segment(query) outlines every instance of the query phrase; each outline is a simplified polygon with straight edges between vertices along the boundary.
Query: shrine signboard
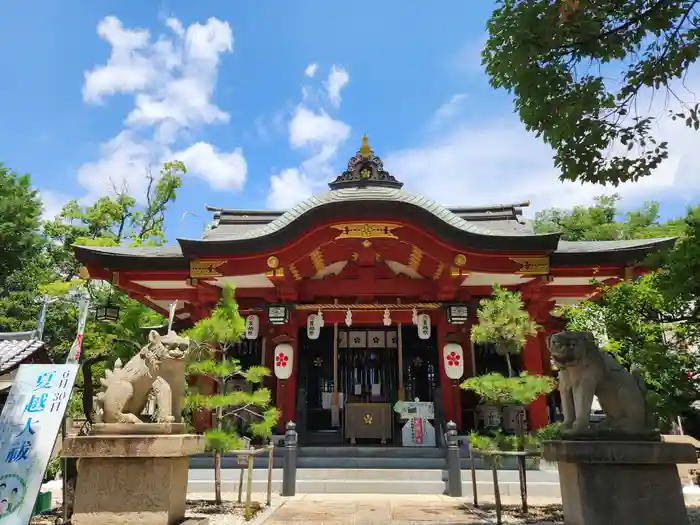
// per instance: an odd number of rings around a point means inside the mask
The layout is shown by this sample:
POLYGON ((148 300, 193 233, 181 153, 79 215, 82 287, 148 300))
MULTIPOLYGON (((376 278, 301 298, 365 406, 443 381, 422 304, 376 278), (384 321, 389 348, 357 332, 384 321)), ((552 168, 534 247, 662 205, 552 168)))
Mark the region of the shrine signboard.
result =
POLYGON ((6 403, 0 416, 0 513, 0 525, 27 525, 30 520, 49 460, 67 408, 79 365, 74 363, 65 365, 41 364, 21 365, 14 380, 6 403))

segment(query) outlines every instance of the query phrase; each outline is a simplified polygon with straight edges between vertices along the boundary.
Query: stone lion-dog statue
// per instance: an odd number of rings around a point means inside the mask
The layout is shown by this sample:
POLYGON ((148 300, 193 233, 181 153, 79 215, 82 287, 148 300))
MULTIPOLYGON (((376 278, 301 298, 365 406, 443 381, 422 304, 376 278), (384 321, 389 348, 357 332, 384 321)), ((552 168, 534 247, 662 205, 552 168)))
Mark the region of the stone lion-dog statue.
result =
POLYGON ((551 335, 549 342, 550 354, 553 362, 559 370, 559 388, 561 396, 565 427, 569 435, 591 433, 590 416, 594 395, 598 398, 600 404, 607 417, 601 424, 604 429, 611 433, 621 434, 646 435, 653 433, 654 419, 648 402, 647 389, 642 379, 638 374, 629 372, 607 352, 599 348, 591 332, 565 331, 551 335))
POLYGON ((102 390, 95 398, 96 413, 95 421, 101 423, 143 423, 139 417, 148 402, 151 390, 155 396, 156 410, 155 419, 157 423, 165 423, 180 422, 182 414, 182 402, 186 387, 185 372, 185 361, 190 349, 190 340, 179 336, 172 331, 164 336, 153 330, 149 334, 149 343, 124 366, 117 360, 113 371, 107 370, 106 377, 101 379, 102 390))

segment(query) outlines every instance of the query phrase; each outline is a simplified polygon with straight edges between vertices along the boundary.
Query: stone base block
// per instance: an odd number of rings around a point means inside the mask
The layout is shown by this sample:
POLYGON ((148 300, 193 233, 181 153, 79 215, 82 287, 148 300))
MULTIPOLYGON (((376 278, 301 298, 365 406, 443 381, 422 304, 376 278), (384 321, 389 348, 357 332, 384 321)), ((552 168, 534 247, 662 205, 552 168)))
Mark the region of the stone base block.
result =
POLYGON ((544 443, 543 458, 549 461, 557 461, 565 520, 567 525, 687 525, 688 521, 682 489, 676 464, 690 462, 695 456, 695 451, 691 445, 655 442, 594 441, 552 441, 544 443))
POLYGON ((78 457, 78 476, 71 524, 76 525, 174 525, 182 522, 185 516, 189 461, 189 456, 204 451, 203 436, 184 435, 146 436, 136 435, 93 436, 78 436, 67 439, 63 452, 64 457, 78 457))

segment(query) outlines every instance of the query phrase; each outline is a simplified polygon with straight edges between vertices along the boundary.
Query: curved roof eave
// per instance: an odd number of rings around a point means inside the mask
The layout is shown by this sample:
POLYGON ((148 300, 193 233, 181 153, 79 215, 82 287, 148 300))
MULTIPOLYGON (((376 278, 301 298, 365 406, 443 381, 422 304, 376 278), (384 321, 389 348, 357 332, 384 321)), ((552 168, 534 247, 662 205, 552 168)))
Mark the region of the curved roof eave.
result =
POLYGON ((677 241, 677 237, 663 238, 639 239, 615 241, 560 241, 558 249, 551 255, 550 264, 554 266, 577 266, 592 265, 628 266, 642 263, 647 256, 655 253, 672 249, 677 241))
POLYGON ((554 251, 558 244, 560 233, 510 235, 501 231, 491 230, 467 221, 443 206, 425 197, 394 188, 368 187, 336 189, 321 195, 310 197, 264 226, 233 236, 213 236, 203 239, 178 239, 185 255, 204 255, 218 253, 223 249, 233 254, 254 251, 258 252, 278 248, 307 231, 316 223, 338 220, 385 220, 392 216, 401 217, 412 215, 429 230, 454 243, 484 250, 537 251, 554 251))
POLYGON ((85 265, 94 264, 112 270, 124 270, 143 269, 133 266, 137 264, 147 265, 149 270, 158 271, 174 271, 189 270, 189 262, 183 255, 179 246, 153 246, 131 247, 108 247, 72 245, 76 257, 80 263, 85 265))

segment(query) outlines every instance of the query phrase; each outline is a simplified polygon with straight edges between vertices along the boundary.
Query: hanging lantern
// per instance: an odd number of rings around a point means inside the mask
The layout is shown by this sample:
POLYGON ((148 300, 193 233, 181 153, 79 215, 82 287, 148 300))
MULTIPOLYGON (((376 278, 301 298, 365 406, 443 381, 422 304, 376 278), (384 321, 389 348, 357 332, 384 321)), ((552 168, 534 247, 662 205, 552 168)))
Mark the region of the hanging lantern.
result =
POLYGON ((274 357, 274 371, 275 375, 278 379, 285 380, 291 376, 293 368, 293 350, 290 344, 282 343, 275 346, 274 357))
POLYGON ((310 314, 307 318, 307 337, 311 340, 315 340, 319 338, 321 325, 317 314, 310 314))
POLYGON ((346 326, 350 327, 352 324, 352 313, 350 309, 348 307, 345 318, 345 322, 346 326))
POLYGON ((289 309, 285 305, 279 304, 272 304, 268 306, 267 310, 268 318, 270 324, 277 325, 282 325, 286 324, 289 320, 289 309))
POLYGON ((463 324, 467 322, 469 314, 468 305, 461 303, 455 303, 447 306, 447 319, 449 324, 463 324))
POLYGON ((456 343, 447 343, 443 349, 443 356, 445 373, 449 379, 458 380, 464 375, 464 358, 462 346, 456 343))
POLYGON ((421 340, 426 340, 430 338, 431 334, 431 320, 429 314, 424 313, 417 316, 417 323, 418 335, 421 340))
POLYGON ((108 304, 104 306, 100 306, 96 307, 95 316, 95 321, 118 321, 119 317, 120 308, 118 306, 114 306, 108 303, 108 304))
POLYGON ((245 335, 246 339, 253 340, 258 338, 259 332, 259 317, 256 315, 248 315, 246 318, 246 331, 245 335))
POLYGON ((383 322, 384 326, 391 326, 392 322, 391 316, 390 312, 388 308, 384 309, 383 322))

